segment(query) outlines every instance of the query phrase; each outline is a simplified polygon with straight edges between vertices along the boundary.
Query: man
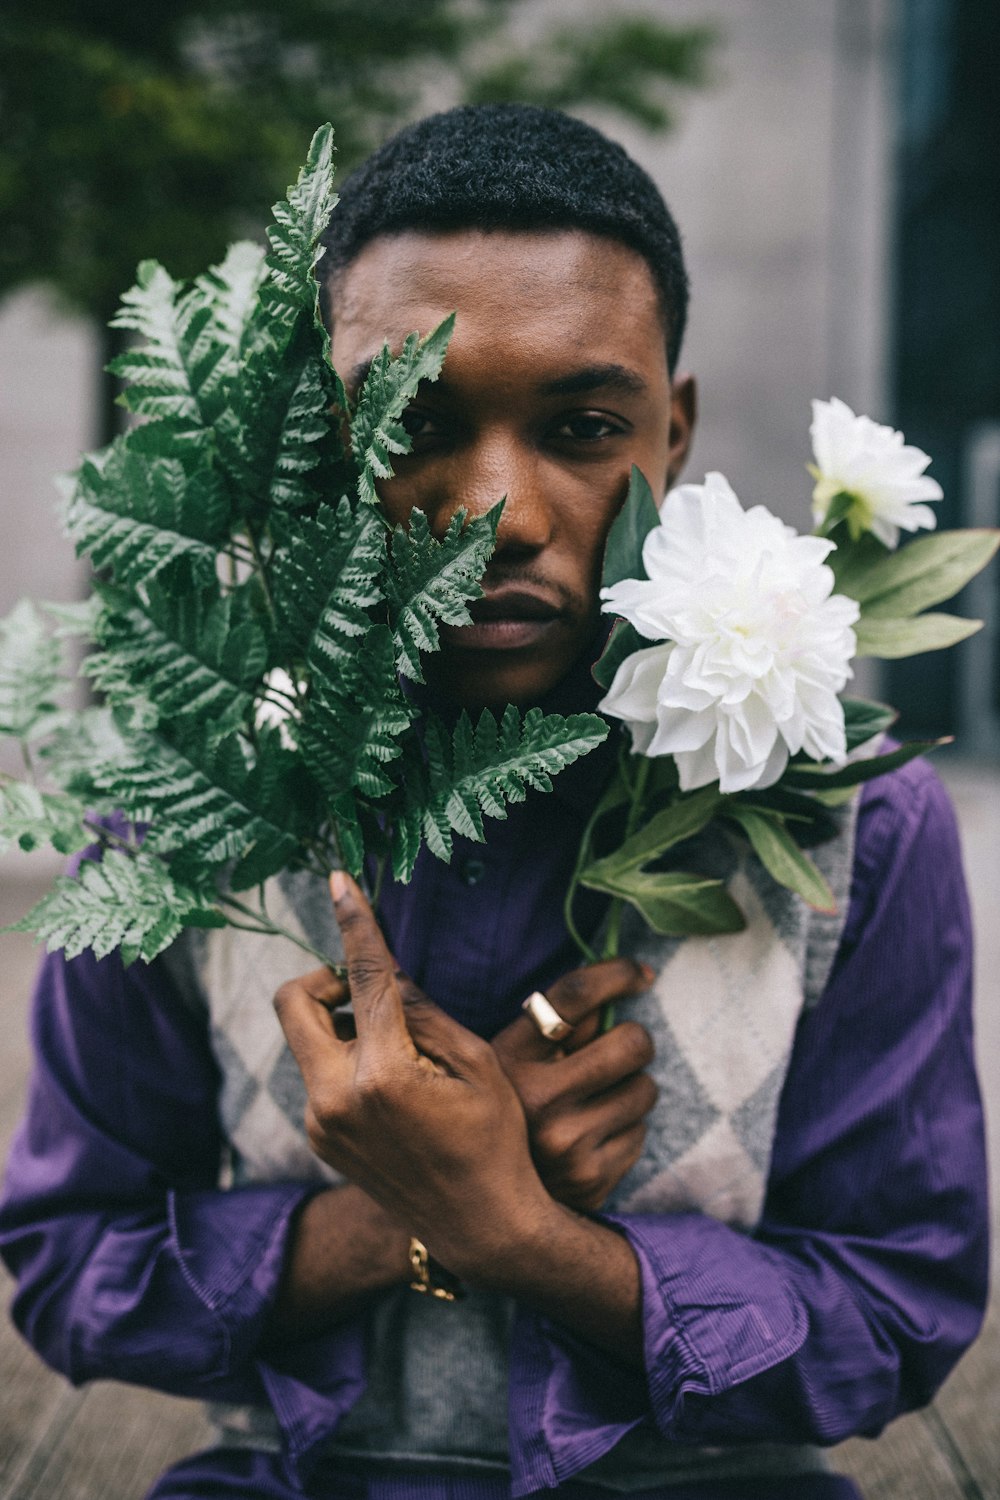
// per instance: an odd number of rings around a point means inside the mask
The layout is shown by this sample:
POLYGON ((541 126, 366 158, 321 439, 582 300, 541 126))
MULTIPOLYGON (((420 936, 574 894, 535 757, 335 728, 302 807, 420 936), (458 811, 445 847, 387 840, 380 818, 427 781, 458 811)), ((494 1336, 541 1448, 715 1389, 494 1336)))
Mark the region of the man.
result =
MULTIPOLYGON (((553 1489, 581 1497, 622 1490, 665 1499, 852 1496, 853 1485, 824 1473, 815 1445, 878 1429, 897 1412, 927 1400, 979 1326, 986 1278, 982 1125, 970 1053, 968 924, 953 824, 936 780, 922 765, 871 783, 835 843, 846 900, 827 925, 795 908, 793 945, 758 872, 751 948, 716 945, 716 979, 698 942, 579 969, 560 909, 583 824, 615 752, 609 745, 494 827, 484 848, 459 841, 451 867, 423 859, 410 886, 385 893, 379 931, 357 886, 334 876, 336 927, 317 892, 286 882, 282 893, 306 928, 342 936, 358 1035, 339 1036, 329 1012, 345 991, 325 969, 295 980, 289 948, 228 932, 148 968, 51 960, 41 983, 35 1029, 39 1059, 27 1121, 12 1156, 2 1227, 6 1257, 21 1281, 14 1316, 45 1357, 75 1380, 106 1374, 223 1402, 226 1445, 172 1469, 154 1495, 457 1497, 486 1500, 553 1489), (732 1035, 713 1012, 744 1000, 743 1032, 732 1035), (755 1047, 767 1063, 748 1090, 737 1087, 755 1047), (624 1020, 599 1035, 598 1012, 611 1000, 624 1020), (220 1156, 230 1148, 235 1185, 218 1189, 220 1156), (773 1016, 765 1007, 783 985, 796 1002, 773 1016), (275 990, 286 1051, 263 999, 275 990), (286 1123, 305 1111, 308 1143, 286 1123)), ((597 132, 553 112, 503 108, 453 111, 403 131, 349 181, 331 226, 325 270, 335 365, 355 389, 378 348, 459 311, 443 375, 406 413, 413 449, 381 496, 394 521, 419 504, 440 531, 459 504, 474 510, 508 497, 484 599, 428 662, 428 691, 442 711, 512 702, 593 707, 600 555, 634 462, 662 494, 682 467, 694 422, 694 383, 676 372, 687 290, 676 229, 649 178, 597 132)), ((604 914, 595 896, 579 912, 590 937, 604 914)))

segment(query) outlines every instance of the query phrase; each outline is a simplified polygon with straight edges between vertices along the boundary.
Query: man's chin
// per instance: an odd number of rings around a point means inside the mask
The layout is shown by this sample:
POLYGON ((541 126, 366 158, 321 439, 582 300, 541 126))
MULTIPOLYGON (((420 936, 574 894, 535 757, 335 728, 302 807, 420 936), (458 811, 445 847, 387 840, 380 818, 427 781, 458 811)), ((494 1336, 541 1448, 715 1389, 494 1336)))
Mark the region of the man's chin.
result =
POLYGON ((434 693, 475 715, 486 707, 499 715, 509 702, 521 708, 536 704, 559 683, 573 665, 575 659, 529 651, 494 651, 447 647, 424 658, 423 664, 428 684, 434 693))

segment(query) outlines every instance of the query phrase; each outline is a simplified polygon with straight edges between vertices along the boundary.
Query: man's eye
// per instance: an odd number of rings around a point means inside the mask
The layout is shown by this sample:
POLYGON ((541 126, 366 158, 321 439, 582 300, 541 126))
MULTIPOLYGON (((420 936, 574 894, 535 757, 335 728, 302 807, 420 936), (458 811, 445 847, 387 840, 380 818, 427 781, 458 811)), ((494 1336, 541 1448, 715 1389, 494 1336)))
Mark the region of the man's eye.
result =
POLYGON ((575 441, 592 442, 622 433, 625 429, 623 424, 604 414, 598 413, 578 413, 564 419, 559 425, 557 431, 558 437, 575 441))
POLYGON ((400 419, 401 425, 414 443, 420 439, 435 435, 438 430, 437 425, 431 417, 425 413, 411 407, 404 411, 400 419))

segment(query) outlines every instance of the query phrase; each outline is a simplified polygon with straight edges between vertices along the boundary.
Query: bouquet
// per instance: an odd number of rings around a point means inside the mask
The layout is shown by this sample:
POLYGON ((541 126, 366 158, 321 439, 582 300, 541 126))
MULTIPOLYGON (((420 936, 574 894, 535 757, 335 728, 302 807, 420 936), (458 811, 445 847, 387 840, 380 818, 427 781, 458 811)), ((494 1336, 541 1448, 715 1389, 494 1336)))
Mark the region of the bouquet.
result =
MULTIPOLYGON (((0 626, 0 731, 20 746, 24 775, 0 774, 0 846, 98 849, 17 924, 56 948, 151 961, 186 927, 230 925, 284 936, 328 961, 267 912, 265 882, 281 871, 344 868, 367 880, 376 906, 384 872, 409 880, 421 845, 448 861, 455 832, 482 841, 485 824, 607 738, 606 717, 545 715, 537 708, 444 723, 404 687, 422 680, 421 655, 439 648, 439 626, 469 624, 504 503, 471 520, 460 511, 438 539, 419 510, 390 530, 375 490, 410 444, 402 418, 420 383, 438 377, 453 321, 376 358, 353 408, 329 359, 329 341, 318 316, 318 244, 334 205, 331 127, 323 126, 269 233, 270 253, 244 243, 186 287, 147 261, 115 320, 138 337, 114 365, 137 423, 65 482, 65 529, 97 572, 89 599, 75 606, 20 604, 0 626), (68 710, 67 639, 87 642, 82 668, 103 699, 99 706, 68 710)), ((996 551, 995 533, 967 531, 924 537, 897 553, 898 531, 931 527, 938 486, 922 474, 928 457, 836 400, 815 405, 815 536, 800 537, 760 506, 744 512, 721 474, 670 492, 660 511, 638 470, 608 540, 601 595, 617 622, 594 672, 606 692, 600 709, 625 725, 615 774, 590 818, 566 901, 566 921, 586 958, 595 956, 573 925, 573 899, 581 883, 612 898, 605 952, 616 952, 623 902, 664 935, 737 931, 744 919, 721 881, 675 865, 676 851, 714 821, 747 841, 773 878, 823 910, 833 899, 807 848, 832 833, 831 806, 928 745, 871 754, 894 715, 884 705, 842 696, 854 655, 899 656, 953 644, 978 623, 924 610, 954 594, 996 551)))
POLYGON ((390 531, 374 488, 410 444, 400 419, 420 383, 438 377, 453 321, 376 358, 353 409, 328 358, 329 342, 318 316, 317 248, 334 204, 331 128, 318 130, 297 183, 274 211, 269 254, 243 243, 190 286, 177 285, 160 265, 144 262, 116 320, 139 337, 113 367, 127 383, 124 401, 139 423, 84 463, 66 486, 65 528, 97 572, 90 599, 77 607, 19 605, 0 627, 0 731, 19 743, 25 775, 0 775, 0 841, 29 850, 47 843, 66 855, 97 843, 103 857, 82 861, 17 925, 72 955, 86 948, 151 961, 187 926, 234 925, 265 934, 285 931, 266 911, 265 881, 285 869, 367 874, 375 898, 387 867, 406 882, 422 844, 447 861, 455 831, 482 840, 484 815, 496 816, 605 739, 609 726, 595 714, 545 715, 538 708, 446 724, 404 691, 403 680, 422 681, 421 654, 439 648, 439 624, 467 625, 494 542, 503 502, 471 521, 458 512, 439 540, 420 511, 390 531), (90 643, 83 667, 105 702, 73 713, 65 708, 64 639, 76 635, 90 643))
POLYGON ((814 535, 801 537, 761 505, 744 511, 723 474, 709 473, 703 485, 687 484, 671 491, 658 511, 645 478, 634 469, 628 499, 609 536, 601 589, 605 610, 618 618, 594 674, 607 692, 598 707, 628 727, 615 775, 589 821, 566 902, 566 918, 583 954, 595 956, 573 926, 573 898, 580 884, 613 897, 604 952, 616 953, 622 904, 630 903, 654 930, 667 936, 739 931, 745 919, 721 881, 676 867, 674 851, 715 821, 746 840, 772 878, 821 911, 833 910, 833 895, 807 850, 835 832, 829 812, 864 782, 945 741, 911 743, 881 754, 877 746, 896 715, 882 703, 842 696, 855 657, 901 657, 950 646, 979 629, 982 622, 925 610, 949 598, 988 563, 1000 542, 995 530, 960 530, 924 536, 897 552, 900 532, 934 528, 939 485, 923 473, 931 459, 894 432, 836 400, 813 402, 814 535), (624 837, 598 853, 603 833, 624 819, 624 837))

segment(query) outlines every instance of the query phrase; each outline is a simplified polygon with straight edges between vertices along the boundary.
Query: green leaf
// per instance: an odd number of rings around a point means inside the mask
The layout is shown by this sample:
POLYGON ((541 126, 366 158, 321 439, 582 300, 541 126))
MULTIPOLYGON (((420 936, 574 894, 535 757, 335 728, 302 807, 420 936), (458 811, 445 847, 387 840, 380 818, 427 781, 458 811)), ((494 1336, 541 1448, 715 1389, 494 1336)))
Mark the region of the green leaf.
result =
POLYGON ((849 548, 843 569, 839 571, 833 555, 830 563, 843 575, 838 577, 838 589, 856 599, 863 606, 863 624, 872 618, 903 619, 949 599, 989 563, 1000 545, 1000 529, 964 529, 932 533, 918 538, 894 552, 866 547, 857 559, 853 559, 849 548))
POLYGON ((790 765, 783 776, 783 783, 788 786, 814 790, 819 794, 843 788, 851 788, 896 769, 915 757, 952 742, 950 736, 939 739, 909 743, 883 755, 854 761, 837 770, 829 772, 804 766, 790 765))
POLYGON ((451 856, 451 831, 482 842, 484 815, 505 818, 507 803, 523 801, 528 789, 551 791, 551 777, 604 741, 609 726, 595 715, 545 716, 538 707, 529 709, 522 720, 515 706, 508 705, 499 725, 491 712, 484 709, 474 729, 466 712, 461 715, 449 740, 446 729, 431 715, 426 716, 425 750, 427 757, 426 801, 419 809, 425 838, 433 853, 446 862, 451 856))
POLYGON ((419 652, 439 649, 439 623, 461 626, 471 623, 467 602, 482 597, 480 581, 495 547, 497 529, 504 504, 502 500, 485 513, 466 522, 465 510, 457 511, 440 542, 432 536, 426 515, 417 508, 411 512, 408 530, 397 526, 392 535, 386 589, 398 668, 414 681, 424 681, 419 652))
POLYGON ((69 959, 90 947, 99 960, 119 947, 126 966, 140 957, 148 963, 167 947, 186 925, 224 927, 226 918, 210 907, 193 891, 173 880, 162 862, 142 851, 135 856, 109 850, 100 862, 84 861, 76 878, 62 877, 26 916, 3 930, 31 932, 46 943, 50 952, 62 949, 69 959))
POLYGON ((655 815, 611 854, 587 867, 584 873, 605 878, 616 878, 625 872, 649 863, 677 844, 699 833, 728 801, 720 793, 717 784, 684 795, 655 815))
POLYGON ((222 353, 218 369, 219 380, 230 380, 239 371, 239 356, 265 271, 264 251, 259 245, 246 241, 239 241, 230 245, 223 261, 196 279, 194 284, 211 313, 212 330, 222 353))
POLYGON ((889 729, 898 717, 897 711, 886 705, 870 700, 843 698, 841 702, 844 711, 847 751, 851 751, 889 729))
POLYGON ((639 650, 649 648, 653 643, 641 636, 632 624, 624 620, 616 620, 604 651, 592 668, 592 674, 597 683, 606 690, 610 688, 616 674, 623 661, 639 650))
POLYGON ((21 600, 0 623, 0 732, 25 741, 33 739, 48 728, 57 709, 56 699, 67 684, 61 676, 61 648, 46 627, 38 611, 30 600, 21 600))
POLYGON ((648 576, 642 560, 643 545, 649 532, 659 524, 659 513, 649 484, 637 466, 632 465, 629 487, 624 505, 610 528, 605 549, 601 583, 604 588, 626 579, 644 579, 648 576))
POLYGON ((393 637, 386 625, 371 626, 359 649, 338 667, 337 676, 315 678, 297 736, 304 761, 332 806, 346 793, 356 789, 365 797, 377 798, 392 792, 394 784, 384 767, 401 753, 400 735, 408 728, 416 713, 401 692, 396 674, 393 637))
POLYGON ((373 505, 379 504, 374 479, 388 479, 393 473, 390 455, 410 452, 410 438, 399 419, 415 395, 422 381, 436 381, 440 372, 455 322, 453 313, 422 341, 416 331, 407 337, 399 357, 394 359, 387 344, 373 361, 360 393, 351 426, 352 447, 359 470, 358 491, 362 500, 373 505))
POLYGON ((30 783, 8 782, 0 784, 0 854, 15 844, 25 853, 49 844, 58 852, 67 855, 84 848, 94 841, 94 834, 82 825, 87 809, 80 800, 64 794, 43 792, 30 783))
POLYGON ((179 426, 203 426, 202 415, 185 356, 185 345, 195 341, 209 319, 208 310, 197 305, 199 299, 184 295, 182 289, 156 261, 146 260, 139 265, 136 285, 123 295, 120 309, 111 322, 111 327, 139 332, 146 344, 128 350, 110 363, 108 369, 129 384, 122 399, 130 411, 153 418, 172 418, 179 426), (191 328, 193 318, 198 326, 191 328))
MULTIPOLYGON (((241 860, 241 874, 231 876, 234 890, 253 886, 297 860, 303 815, 292 772, 292 756, 282 748, 277 730, 259 730, 254 760, 237 733, 217 739, 209 728, 188 724, 186 736, 174 744, 164 736, 135 732, 127 738, 121 760, 94 768, 94 782, 133 822, 150 824, 145 846, 150 852, 168 855, 171 872, 192 884, 219 872, 233 860, 241 860), (247 863, 250 853, 255 857, 252 869, 247 863)), ((179 735, 184 722, 171 726, 179 735)))
POLYGON ((916 617, 898 619, 862 616, 855 627, 858 657, 872 656, 887 659, 896 659, 950 647, 981 630, 983 622, 942 613, 927 613, 916 617))
POLYGON ((274 222, 267 232, 271 248, 267 260, 270 286, 278 292, 292 311, 305 306, 311 313, 316 306, 317 292, 314 269, 321 254, 319 243, 338 199, 333 187, 333 128, 328 122, 317 129, 310 144, 306 162, 284 200, 273 205, 274 222))
POLYGON ((109 569, 120 583, 142 584, 171 563, 184 559, 197 583, 214 582, 217 550, 228 535, 229 505, 220 481, 201 447, 179 448, 172 433, 161 424, 149 424, 117 439, 108 449, 83 461, 65 512, 66 527, 80 554, 88 554, 97 570, 109 569))
POLYGON ((740 931, 746 927, 745 918, 721 881, 683 872, 645 872, 633 869, 612 878, 585 872, 580 881, 585 886, 625 900, 634 906, 652 929, 663 936, 708 936, 740 931))
POLYGON ((761 863, 777 883, 799 895, 811 906, 820 911, 831 913, 836 912, 836 901, 828 882, 813 862, 796 843, 780 815, 756 810, 734 801, 725 808, 725 815, 741 827, 761 863))
POLYGON ((342 398, 339 384, 324 355, 325 337, 311 313, 302 311, 288 329, 270 319, 251 331, 254 337, 232 392, 231 406, 217 420, 215 431, 225 463, 235 478, 241 514, 257 520, 269 517, 271 507, 290 509, 313 503, 339 486, 328 477, 335 473, 342 456, 338 415, 334 409, 342 398))
POLYGON ((323 506, 314 515, 290 517, 284 530, 284 545, 274 560, 271 583, 275 609, 286 647, 315 671, 325 673, 347 662, 372 624, 370 609, 382 599, 380 579, 386 556, 386 529, 377 514, 368 507, 353 507, 345 496, 337 506, 323 506))
POLYGON ((217 734, 224 734, 250 718, 255 689, 267 666, 268 645, 261 623, 245 610, 245 595, 220 596, 218 589, 188 590, 174 596, 152 579, 140 597, 98 586, 106 609, 97 626, 96 639, 102 650, 88 659, 85 670, 114 704, 148 703, 155 719, 169 721, 183 715, 199 718, 217 734))

